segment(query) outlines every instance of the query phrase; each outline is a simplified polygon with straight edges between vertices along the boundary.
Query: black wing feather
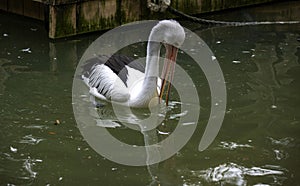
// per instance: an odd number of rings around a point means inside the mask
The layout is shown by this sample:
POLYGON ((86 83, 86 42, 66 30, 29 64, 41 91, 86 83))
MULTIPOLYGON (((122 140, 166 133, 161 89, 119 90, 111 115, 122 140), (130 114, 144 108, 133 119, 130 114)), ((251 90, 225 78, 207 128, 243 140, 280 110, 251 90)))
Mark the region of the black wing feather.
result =
POLYGON ((145 68, 143 64, 136 62, 132 62, 136 59, 127 56, 118 54, 115 54, 111 56, 103 55, 97 56, 86 61, 86 63, 82 66, 83 72, 84 77, 89 77, 93 71, 94 67, 97 65, 103 64, 107 66, 117 75, 118 75, 125 85, 127 86, 128 71, 125 67, 126 65, 132 68, 140 71, 144 73, 145 72, 145 68))

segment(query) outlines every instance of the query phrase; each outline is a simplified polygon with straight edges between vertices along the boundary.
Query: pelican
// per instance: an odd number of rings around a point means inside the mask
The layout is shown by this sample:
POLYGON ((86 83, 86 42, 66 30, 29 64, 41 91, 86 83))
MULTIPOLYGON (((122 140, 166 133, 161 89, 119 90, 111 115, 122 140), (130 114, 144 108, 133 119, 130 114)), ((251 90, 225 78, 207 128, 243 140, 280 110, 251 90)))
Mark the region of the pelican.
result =
POLYGON ((135 59, 122 55, 115 54, 109 57, 104 55, 97 56, 89 60, 82 66, 83 70, 82 79, 89 88, 89 93, 96 98, 111 102, 116 102, 123 105, 140 108, 160 104, 165 91, 165 102, 167 106, 168 104, 171 84, 173 79, 174 71, 178 50, 185 40, 185 33, 183 28, 179 23, 174 20, 164 20, 157 23, 152 29, 149 36, 147 45, 146 66, 145 68, 141 63, 133 62, 135 59), (160 77, 159 74, 159 63, 161 46, 164 46, 166 50, 163 69, 160 77))

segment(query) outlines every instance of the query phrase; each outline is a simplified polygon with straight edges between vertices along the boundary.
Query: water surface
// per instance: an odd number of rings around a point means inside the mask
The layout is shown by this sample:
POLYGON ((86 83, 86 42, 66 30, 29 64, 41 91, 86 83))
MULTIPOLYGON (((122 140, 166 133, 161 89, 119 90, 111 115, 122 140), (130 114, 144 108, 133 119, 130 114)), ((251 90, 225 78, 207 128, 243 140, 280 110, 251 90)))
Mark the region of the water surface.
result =
MULTIPOLYGON (((131 167, 117 164, 106 159, 94 151, 83 138, 74 119, 72 108, 72 83, 76 65, 87 48, 101 33, 54 41, 48 39, 42 23, 2 13, 0 17, 0 157, 0 185, 148 185, 153 183, 153 175, 163 185, 299 185, 300 161, 299 115, 300 109, 299 85, 300 77, 300 25, 267 25, 236 27, 201 27, 197 24, 182 20, 182 24, 200 36, 213 51, 223 71, 227 88, 227 108, 224 122, 216 139, 207 150, 200 153, 197 149, 210 113, 210 93, 205 76, 190 58, 183 54, 178 55, 178 63, 189 73, 197 87, 201 104, 201 112, 196 131, 184 148, 171 158, 154 166, 131 167), (58 119, 60 124, 55 125, 58 119)), ((258 8, 253 8, 211 16, 207 16, 214 19, 250 21, 265 20, 300 20, 300 3, 295 1, 258 8)), ((163 139, 173 131, 180 116, 180 101, 174 92, 172 109, 166 115, 168 126, 160 128, 159 138, 163 139)), ((145 140, 140 133, 122 125, 120 127, 108 129, 111 134, 130 144, 143 145, 145 140)), ((111 118, 112 114, 109 106, 97 111, 104 119, 111 118)), ((145 50, 144 45, 128 50, 128 54, 144 55, 145 50)))

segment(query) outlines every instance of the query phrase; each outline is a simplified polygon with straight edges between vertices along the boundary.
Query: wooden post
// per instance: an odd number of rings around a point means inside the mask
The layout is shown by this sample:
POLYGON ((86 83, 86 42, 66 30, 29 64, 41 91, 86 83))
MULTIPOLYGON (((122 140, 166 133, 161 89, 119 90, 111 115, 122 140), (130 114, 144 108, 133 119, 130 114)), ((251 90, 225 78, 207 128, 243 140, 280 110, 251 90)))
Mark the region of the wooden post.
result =
POLYGON ((71 4, 69 5, 59 5, 61 6, 53 5, 49 5, 49 37, 52 38, 56 38, 69 36, 77 34, 76 29, 76 4, 71 4))

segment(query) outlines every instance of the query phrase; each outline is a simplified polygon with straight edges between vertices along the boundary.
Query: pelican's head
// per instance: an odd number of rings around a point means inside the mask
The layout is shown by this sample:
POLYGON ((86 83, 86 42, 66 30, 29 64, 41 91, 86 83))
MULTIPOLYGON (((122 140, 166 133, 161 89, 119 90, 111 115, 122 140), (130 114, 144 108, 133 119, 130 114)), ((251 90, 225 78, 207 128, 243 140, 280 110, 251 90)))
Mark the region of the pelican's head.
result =
POLYGON ((161 43, 165 46, 166 50, 166 51, 163 70, 161 75, 162 83, 159 95, 160 101, 162 98, 166 86, 167 84, 166 97, 166 103, 168 106, 168 101, 169 97, 171 84, 173 79, 175 66, 178 50, 182 45, 185 39, 185 33, 183 27, 177 22, 173 20, 164 20, 162 21, 161 21, 155 26, 153 28, 150 35, 150 41, 161 43))
POLYGON ((170 45, 176 47, 176 48, 180 48, 182 45, 185 39, 185 33, 183 28, 177 21, 173 20, 162 20, 164 21, 160 21, 157 25, 153 27, 150 37, 151 39, 149 40, 162 43, 166 45, 170 45))

